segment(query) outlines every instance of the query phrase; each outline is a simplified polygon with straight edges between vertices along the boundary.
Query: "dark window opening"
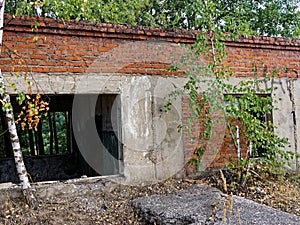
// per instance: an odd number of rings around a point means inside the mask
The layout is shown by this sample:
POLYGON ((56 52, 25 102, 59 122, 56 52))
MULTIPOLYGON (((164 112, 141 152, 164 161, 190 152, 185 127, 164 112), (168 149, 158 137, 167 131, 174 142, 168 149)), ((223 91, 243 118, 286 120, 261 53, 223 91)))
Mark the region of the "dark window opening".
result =
POLYGON ((116 124, 114 128, 114 123, 118 122, 119 118, 119 115, 115 115, 112 111, 112 103, 116 101, 116 96, 114 95, 106 95, 104 99, 103 97, 98 97, 96 105, 95 115, 96 127, 99 136, 104 146, 114 158, 120 160, 122 157, 120 149, 118 133, 115 129, 119 127, 116 126, 116 124), (113 122, 112 119, 116 119, 113 122))
MULTIPOLYGON (((79 150, 74 136, 72 124, 72 106, 74 95, 48 95, 50 111, 42 116, 37 130, 25 128, 23 131, 18 124, 17 128, 21 146, 28 172, 34 181, 59 180, 81 177, 82 175, 91 176, 96 176, 100 175, 87 163, 79 150)), ((90 117, 95 121, 98 134, 103 144, 113 157, 119 160, 122 158, 119 137, 119 124, 116 126, 112 126, 113 123, 119 123, 120 119, 120 115, 112 112, 112 107, 118 97, 115 93, 98 95, 95 108, 95 115, 90 117)), ((16 172, 10 177, 7 173, 11 170, 11 166, 13 154, 5 120, 5 116, 1 110, 1 120, 0 133, 4 133, 0 137, 0 182, 17 182, 16 172)), ((17 114, 21 107, 16 104, 16 96, 12 96, 11 99, 15 114, 17 114)), ((111 174, 117 174, 121 172, 118 164, 111 174)), ((96 95, 81 95, 88 99, 96 95)))
MULTIPOLYGON (((273 122, 273 118, 272 113, 266 114, 267 113, 261 114, 261 112, 257 112, 253 110, 254 111, 250 111, 251 115, 252 115, 263 123, 273 122)), ((266 149, 263 147, 261 147, 265 145, 262 144, 262 146, 258 146, 256 150, 256 154, 251 156, 255 157, 261 157, 266 153, 266 149)), ((268 98, 271 97, 269 94, 257 94, 258 97, 268 98)), ((231 94, 230 96, 233 96, 238 99, 239 98, 243 95, 241 94, 231 94)), ((271 100, 270 102, 265 103, 270 105, 272 104, 271 100)), ((238 108, 238 103, 236 103, 236 107, 238 108)), ((226 101, 226 96, 228 96, 230 95, 225 95, 225 99, 226 101)), ((242 126, 242 124, 239 125, 242 126)), ((270 129, 272 129, 271 127, 270 129)), ((227 105, 227 102, 226 103, 227 105)))
POLYGON ((71 115, 69 111, 55 112, 52 111, 47 113, 47 115, 43 114, 37 130, 33 129, 29 129, 26 126, 24 130, 17 126, 21 146, 22 150, 24 156, 51 155, 66 154, 70 152, 70 148, 68 144, 68 140, 70 139, 69 129, 70 119, 70 115, 71 115))

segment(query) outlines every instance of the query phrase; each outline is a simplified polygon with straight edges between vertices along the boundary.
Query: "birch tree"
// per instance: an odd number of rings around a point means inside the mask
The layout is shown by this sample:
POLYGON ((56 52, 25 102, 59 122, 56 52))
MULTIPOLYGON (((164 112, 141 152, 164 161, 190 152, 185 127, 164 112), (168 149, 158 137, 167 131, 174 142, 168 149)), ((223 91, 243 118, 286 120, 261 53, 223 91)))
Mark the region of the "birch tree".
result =
MULTIPOLYGON (((2 73, 0 68, 0 93, 2 98, 2 102, 4 110, 10 136, 10 139, 13 151, 14 159, 17 171, 22 188, 24 196, 27 202, 30 206, 35 208, 37 205, 37 201, 32 191, 27 172, 24 162, 19 139, 14 118, 13 109, 10 100, 10 95, 6 92, 4 80, 2 73)), ((0 45, 2 48, 3 26, 4 16, 5 0, 2 0, 0 7, 0 45)))

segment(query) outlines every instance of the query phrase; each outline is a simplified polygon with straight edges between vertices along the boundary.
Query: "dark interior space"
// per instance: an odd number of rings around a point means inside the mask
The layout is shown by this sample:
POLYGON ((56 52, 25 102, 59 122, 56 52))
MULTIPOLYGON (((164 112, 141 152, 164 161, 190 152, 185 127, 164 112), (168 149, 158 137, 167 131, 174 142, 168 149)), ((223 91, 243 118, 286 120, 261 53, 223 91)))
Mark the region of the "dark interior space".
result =
MULTIPOLYGON (((72 121, 72 107, 74 95, 67 94, 65 95, 46 95, 42 97, 49 103, 49 111, 43 114, 37 130, 26 127, 23 131, 20 125, 17 125, 18 133, 23 154, 26 166, 31 179, 35 182, 57 180, 62 180, 80 177, 84 175, 89 177, 102 175, 93 170, 85 160, 78 148, 73 132, 72 121)), ((118 137, 119 130, 111 124, 119 122, 119 113, 112 113, 112 108, 118 95, 114 94, 100 94, 97 98, 95 109, 95 115, 91 115, 91 119, 95 120, 98 135, 105 147, 114 158, 121 160, 121 154, 120 143, 118 137)), ((0 182, 18 182, 18 178, 13 160, 12 150, 4 114, 1 111, 0 142, 0 182)), ((11 96, 11 99, 16 119, 22 107, 17 104, 16 96, 11 96)), ((86 99, 95 98, 95 95, 82 94, 86 99)), ((118 166, 113 171, 120 171, 118 166)))

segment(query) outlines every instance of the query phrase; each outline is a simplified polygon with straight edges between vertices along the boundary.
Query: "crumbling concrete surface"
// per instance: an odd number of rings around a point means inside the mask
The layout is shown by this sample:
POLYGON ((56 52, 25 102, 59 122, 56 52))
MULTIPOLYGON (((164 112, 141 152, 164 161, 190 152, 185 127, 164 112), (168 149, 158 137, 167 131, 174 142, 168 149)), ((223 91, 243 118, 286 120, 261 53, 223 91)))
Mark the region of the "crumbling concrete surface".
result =
POLYGON ((147 224, 210 224, 237 224, 246 225, 250 224, 269 225, 285 225, 300 224, 300 217, 280 211, 270 207, 257 203, 253 201, 236 196, 231 197, 222 193, 222 192, 215 188, 203 185, 195 185, 190 188, 170 195, 157 195, 144 197, 133 200, 132 204, 136 212, 143 217, 147 224))
MULTIPOLYGON (((118 175, 113 175, 109 176, 82 178, 72 179, 64 181, 58 181, 40 182, 32 184, 32 189, 36 197, 40 199, 45 199, 53 197, 79 196, 83 196, 95 191, 106 191, 106 189, 114 188, 114 186, 122 181, 122 177, 118 175)), ((22 190, 20 186, 12 183, 2 183, 0 186, 0 204, 4 204, 8 197, 12 199, 17 198, 23 198, 22 190)))

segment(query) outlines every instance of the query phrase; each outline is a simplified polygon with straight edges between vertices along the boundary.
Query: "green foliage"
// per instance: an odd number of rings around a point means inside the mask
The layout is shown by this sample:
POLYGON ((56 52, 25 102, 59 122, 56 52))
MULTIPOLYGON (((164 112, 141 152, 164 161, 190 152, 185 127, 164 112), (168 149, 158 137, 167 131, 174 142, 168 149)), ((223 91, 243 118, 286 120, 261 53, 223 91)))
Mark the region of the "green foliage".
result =
POLYGON ((149 5, 151 8, 146 10, 146 12, 151 13, 152 20, 150 25, 168 27, 178 27, 188 29, 195 29, 203 31, 212 30, 220 30, 224 32, 263 35, 275 36, 279 35, 286 36, 299 36, 299 23, 300 25, 299 11, 297 11, 299 0, 290 1, 284 0, 271 0, 267 1, 259 0, 235 0, 231 1, 227 0, 209 0, 203 1, 185 0, 177 1, 167 0, 163 1, 157 0, 151 0, 149 5))
POLYGON ((220 31, 224 32, 274 36, 299 37, 300 33, 300 12, 298 9, 299 0, 235 0, 231 1, 227 0, 207 0, 203 1, 185 0, 176 1, 170 0, 161 1, 161 0, 73 0, 38 0, 34 1, 20 0, 7 0, 6 5, 7 13, 21 15, 29 15, 33 16, 37 15, 37 8, 41 9, 41 14, 45 16, 67 20, 71 19, 119 23, 125 23, 150 26, 195 29, 205 32, 210 31, 220 31))
MULTIPOLYGON (((191 122, 188 122, 188 127, 193 127, 195 123, 204 122, 202 134, 198 136, 199 142, 204 144, 196 149, 192 158, 189 163, 195 165, 196 170, 200 167, 202 157, 207 148, 205 141, 211 139, 213 132, 219 132, 212 129, 213 125, 218 119, 212 116, 213 112, 219 111, 224 115, 225 119, 224 123, 230 131, 235 131, 238 123, 240 127, 240 134, 246 141, 245 145, 252 148, 251 155, 245 156, 239 160, 234 160, 229 163, 229 169, 238 176, 240 181, 239 185, 244 186, 250 174, 248 170, 254 162, 263 165, 274 173, 279 171, 296 156, 293 152, 284 150, 288 143, 288 138, 278 136, 275 132, 276 128, 272 121, 267 119, 275 109, 276 100, 272 97, 276 87, 264 88, 264 82, 270 82, 270 78, 273 74, 264 74, 267 76, 259 79, 242 80, 237 84, 232 85, 228 78, 230 71, 227 67, 222 67, 222 55, 218 56, 218 60, 206 64, 206 69, 201 66, 198 71, 194 69, 189 75, 189 80, 180 92, 189 96, 190 100, 191 122), (209 78, 208 74, 214 75, 209 78)), ((230 132, 231 137, 236 143, 237 139, 234 132, 230 132)))
POLYGON ((68 135, 67 126, 67 112, 49 112, 49 115, 45 116, 44 117, 42 121, 42 130, 44 143, 45 153, 47 154, 51 154, 50 148, 51 142, 50 136, 51 134, 48 117, 51 116, 53 121, 52 122, 56 124, 56 129, 57 133, 55 138, 54 136, 52 142, 53 146, 56 138, 58 143, 58 148, 56 154, 63 154, 67 153, 68 148, 67 143, 68 138, 67 133, 68 135))
MULTIPOLYGON (((189 74, 189 79, 183 89, 182 93, 186 94, 190 97, 191 113, 195 123, 198 123, 197 119, 205 120, 203 135, 198 137, 203 140, 209 139, 212 132, 211 128, 214 121, 211 116, 212 112, 218 111, 222 111, 226 121, 225 122, 231 131, 236 130, 236 121, 241 125, 240 133, 247 141, 246 145, 252 147, 252 157, 262 156, 260 160, 275 169, 281 167, 296 155, 283 149, 288 143, 287 138, 279 137, 274 131, 276 128, 272 121, 267 121, 267 116, 272 114, 276 100, 271 97, 276 87, 263 88, 262 82, 269 82, 271 78, 277 75, 279 71, 275 70, 272 74, 264 74, 265 77, 258 79, 244 80, 234 85, 230 84, 229 78, 231 74, 230 69, 223 66, 222 62, 224 57, 226 57, 224 45, 218 40, 219 36, 214 33, 214 38, 209 42, 196 43, 195 47, 198 56, 202 52, 210 55, 211 61, 204 66, 199 67, 198 70, 193 69, 189 74), (260 150, 264 150, 261 156, 259 153, 260 150)), ((195 153, 193 158, 190 163, 195 164, 197 169, 205 148, 202 145, 195 153)), ((244 167, 250 163, 248 157, 244 160, 240 161, 235 165, 235 169, 244 167)), ((232 131, 231 136, 236 142, 236 137, 232 131)))
POLYGON ((229 91, 230 95, 225 95, 224 99, 227 103, 225 113, 226 111, 226 117, 232 119, 228 122, 232 130, 236 126, 231 121, 239 121, 242 127, 240 130, 241 135, 247 139, 247 146, 252 145, 252 157, 262 156, 261 160, 273 166, 280 166, 281 161, 278 158, 278 156, 288 161, 293 158, 293 154, 282 149, 288 144, 288 139, 279 137, 274 131, 275 127, 273 123, 267 120, 267 116, 272 114, 272 111, 275 110, 274 105, 275 101, 271 95, 274 90, 272 88, 265 90, 261 89, 257 90, 258 85, 262 81, 256 80, 252 80, 248 81, 241 81, 238 85, 232 86, 229 91), (259 150, 263 150, 262 155, 259 155, 259 150), (243 93, 238 95, 237 93, 243 93))
POLYGON ((34 149, 35 154, 39 156, 38 149, 39 142, 37 132, 42 132, 43 145, 45 154, 50 156, 51 152, 50 147, 55 148, 55 138, 58 144, 57 148, 58 152, 54 149, 55 153, 53 154, 63 154, 67 153, 68 149, 67 142, 68 137, 67 136, 67 112, 49 112, 48 115, 42 114, 41 121, 40 120, 42 130, 38 131, 33 129, 28 129, 27 126, 24 130, 20 125, 17 125, 18 133, 20 137, 20 140, 23 154, 26 156, 32 156, 32 152, 34 149), (49 116, 53 117, 51 123, 55 123, 56 127, 56 137, 53 137, 53 134, 50 128, 49 116), (33 149, 31 149, 30 142, 29 133, 31 133, 33 137, 32 138, 33 149), (52 135, 52 139, 49 137, 52 135))
POLYGON ((108 0, 104 1, 92 0, 63 0, 59 1, 55 0, 41 0, 28 2, 27 0, 7 1, 6 8, 7 13, 18 15, 24 15, 35 16, 38 14, 49 17, 66 20, 72 20, 70 19, 81 20, 107 22, 137 24, 140 22, 141 18, 147 21, 147 14, 145 14, 143 9, 147 8, 149 4, 148 0, 108 0))
MULTIPOLYGON (((259 79, 244 80, 237 84, 232 85, 230 81, 230 77, 232 73, 230 69, 223 65, 223 61, 227 56, 225 46, 223 42, 224 38, 235 38, 241 33, 280 35, 270 29, 267 32, 262 25, 266 22, 261 22, 261 28, 253 27, 251 20, 255 18, 257 12, 270 13, 283 13, 284 9, 274 5, 277 1, 203 1, 191 2, 192 11, 197 15, 191 26, 199 30, 204 31, 198 34, 196 43, 192 47, 192 56, 185 56, 183 66, 190 65, 187 73, 189 77, 188 82, 184 85, 183 89, 172 94, 171 98, 179 96, 178 94, 188 95, 190 100, 190 105, 191 117, 188 122, 191 126, 202 121, 204 129, 199 137, 199 143, 208 143, 204 141, 212 137, 213 132, 212 128, 217 119, 211 115, 215 112, 222 112, 225 118, 224 122, 230 131, 235 131, 237 122, 241 127, 240 135, 244 137, 246 141, 246 146, 251 149, 251 157, 261 156, 260 160, 271 168, 275 169, 280 168, 287 162, 291 160, 295 155, 289 151, 285 151, 284 147, 288 144, 288 140, 277 135, 275 131, 276 127, 272 122, 265 119, 266 115, 271 115, 273 110, 276 110, 274 106, 276 102, 272 97, 275 88, 262 88, 261 82, 269 82, 271 78, 276 77, 281 69, 276 69, 271 73, 269 72, 259 75, 264 76, 259 79), (190 61, 207 55, 210 59, 201 62, 201 66, 197 65, 191 65, 190 61), (231 34, 224 35, 225 30, 231 32, 231 34), (221 24, 218 18, 222 18, 223 22, 221 24), (247 15, 252 11, 251 18, 247 15), (224 5, 226 9, 221 10, 224 5), (255 9, 251 8, 256 5, 255 9), (244 3, 240 5, 236 3, 244 3)), ((252 159, 249 155, 232 166, 233 171, 239 171, 243 186, 247 178, 249 167, 253 158, 252 159)), ((196 150, 190 163, 199 168, 202 156, 208 147, 204 144, 196 150)), ((253 69, 253 74, 257 75, 256 66, 254 62, 253 69)), ((236 142, 235 132, 231 132, 232 139, 236 142)), ((284 0, 279 2, 283 4, 284 0)), ((167 106, 170 106, 170 100, 167 106)))

